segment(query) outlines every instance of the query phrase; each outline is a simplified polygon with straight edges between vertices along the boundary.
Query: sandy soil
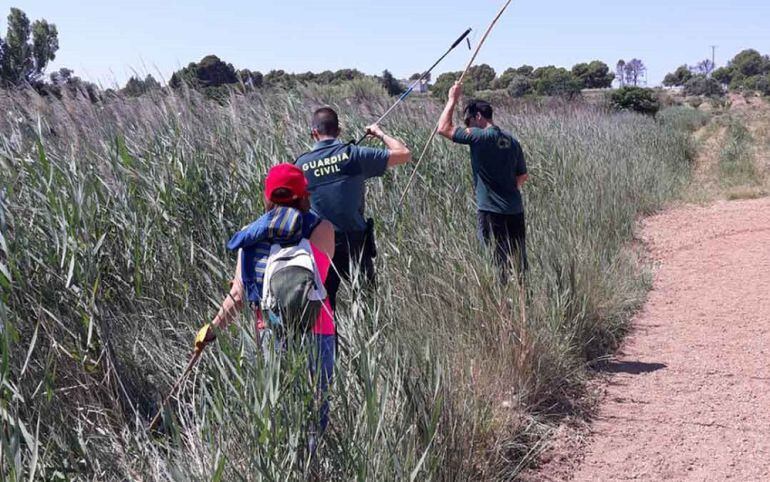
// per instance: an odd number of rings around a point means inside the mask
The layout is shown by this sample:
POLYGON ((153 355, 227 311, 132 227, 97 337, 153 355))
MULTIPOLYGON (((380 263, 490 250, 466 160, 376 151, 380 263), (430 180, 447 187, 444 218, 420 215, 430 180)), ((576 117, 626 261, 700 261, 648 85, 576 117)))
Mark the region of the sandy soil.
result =
POLYGON ((604 368, 610 375, 604 386, 605 395, 591 428, 591 435, 572 456, 557 456, 530 479, 549 480, 770 480, 770 198, 719 203, 706 207, 681 207, 645 220, 642 234, 658 264, 654 285, 644 309, 633 319, 634 331, 614 360, 604 368))

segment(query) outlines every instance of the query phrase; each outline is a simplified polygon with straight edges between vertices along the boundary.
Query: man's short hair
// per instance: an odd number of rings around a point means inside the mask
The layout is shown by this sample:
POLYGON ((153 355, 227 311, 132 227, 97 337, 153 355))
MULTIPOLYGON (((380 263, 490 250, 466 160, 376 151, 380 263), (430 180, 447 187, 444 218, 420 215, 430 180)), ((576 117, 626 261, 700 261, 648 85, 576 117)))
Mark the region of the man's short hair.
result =
POLYGON ((328 107, 323 107, 316 110, 313 115, 312 122, 312 128, 318 131, 318 133, 322 135, 335 137, 339 136, 340 131, 338 115, 334 110, 328 107))
POLYGON ((491 105, 487 102, 483 100, 475 99, 471 99, 467 104, 464 111, 464 118, 467 119, 477 116, 475 115, 478 113, 487 120, 492 121, 493 119, 493 109, 491 105))

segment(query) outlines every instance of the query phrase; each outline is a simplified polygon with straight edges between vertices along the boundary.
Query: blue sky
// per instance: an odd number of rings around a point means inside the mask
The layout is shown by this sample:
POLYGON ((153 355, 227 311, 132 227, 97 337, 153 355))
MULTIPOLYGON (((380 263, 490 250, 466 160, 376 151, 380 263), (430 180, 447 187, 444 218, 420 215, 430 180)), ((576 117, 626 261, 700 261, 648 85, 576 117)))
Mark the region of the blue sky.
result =
MULTIPOLYGON (((400 78, 428 67, 466 27, 474 27, 474 40, 478 40, 503 0, 386 0, 328 0, 324 2, 296 0, 197 0, 183 1, 165 0, 11 0, 11 5, 23 9, 31 19, 45 18, 58 26, 61 47, 52 68, 70 67, 81 77, 107 85, 124 82, 134 72, 160 74, 167 80, 172 71, 211 52, 238 67, 266 72, 274 68, 294 72, 352 67, 374 75, 387 68, 400 78)), ((770 0, 650 0, 642 2, 585 0, 514 1, 481 52, 477 62, 491 64, 498 72, 520 64, 570 66, 578 62, 599 59, 614 67, 618 59, 642 58, 648 67, 649 85, 659 84, 665 74, 683 63, 693 64, 711 55, 710 45, 717 44, 717 65, 722 65, 739 51, 751 47, 770 54, 770 0)), ((435 71, 461 70, 471 53, 466 48, 457 50, 435 71)), ((4 35, 8 8, 3 8, 0 26, 4 35)))

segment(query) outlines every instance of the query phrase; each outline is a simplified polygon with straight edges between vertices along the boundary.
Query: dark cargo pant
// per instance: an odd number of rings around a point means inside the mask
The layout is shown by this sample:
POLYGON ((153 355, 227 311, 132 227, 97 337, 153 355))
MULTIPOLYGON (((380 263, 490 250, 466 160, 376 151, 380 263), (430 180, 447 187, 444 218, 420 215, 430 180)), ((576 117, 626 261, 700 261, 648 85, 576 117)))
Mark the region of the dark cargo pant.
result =
POLYGON ((508 283, 510 267, 513 267, 523 282, 528 266, 526 251, 526 230, 524 213, 510 215, 494 213, 485 211, 479 211, 477 216, 478 224, 478 239, 484 244, 494 249, 494 258, 499 270, 500 279, 503 284, 508 283))
POLYGON ((367 230, 356 232, 335 232, 335 253, 332 261, 333 265, 326 279, 325 286, 332 310, 336 310, 336 298, 342 280, 350 281, 351 273, 355 271, 355 265, 363 278, 362 281, 368 289, 374 286, 376 278, 375 274, 374 259, 377 255, 374 237, 373 221, 369 218, 367 230))

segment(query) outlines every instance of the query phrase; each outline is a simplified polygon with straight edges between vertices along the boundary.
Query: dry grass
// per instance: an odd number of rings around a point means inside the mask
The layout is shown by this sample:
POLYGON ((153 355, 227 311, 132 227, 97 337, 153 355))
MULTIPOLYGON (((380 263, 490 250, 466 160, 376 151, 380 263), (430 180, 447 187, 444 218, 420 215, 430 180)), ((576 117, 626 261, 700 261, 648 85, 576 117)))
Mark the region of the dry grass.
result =
MULTIPOLYGON (((209 103, 192 92, 92 104, 75 99, 52 101, 26 93, 0 92, 0 212, 3 216, 0 270, 2 333, 0 457, 5 478, 190 480, 303 479, 311 470, 301 453, 313 415, 304 366, 287 360, 282 369, 262 361, 248 318, 219 338, 164 419, 165 436, 154 438, 144 430, 160 399, 184 366, 196 328, 211 317, 233 271, 233 259, 223 246, 230 234, 262 212, 261 181, 271 163, 290 160, 308 146, 306 119, 311 108, 328 102, 338 108, 347 129, 364 125, 390 102, 376 86, 361 81, 345 86, 234 97, 227 106, 209 103)), ((401 168, 370 184, 369 205, 378 221, 380 287, 373 299, 363 300, 347 291, 347 309, 339 313, 339 327, 346 340, 336 369, 331 430, 321 446, 319 472, 328 479, 419 480, 510 479, 534 457, 559 417, 580 411, 587 362, 610 353, 627 330, 626 323, 649 287, 634 258, 623 253, 639 216, 653 212, 678 193, 688 178, 692 151, 687 132, 665 121, 570 104, 550 109, 500 110, 495 117, 523 141, 532 179, 526 190, 531 268, 525 321, 521 320, 516 286, 499 287, 489 261, 474 237, 474 208, 466 149, 437 141, 420 173, 408 207, 392 219, 410 171, 401 168)), ((422 147, 440 108, 422 100, 404 105, 386 127, 415 147, 422 147)))

